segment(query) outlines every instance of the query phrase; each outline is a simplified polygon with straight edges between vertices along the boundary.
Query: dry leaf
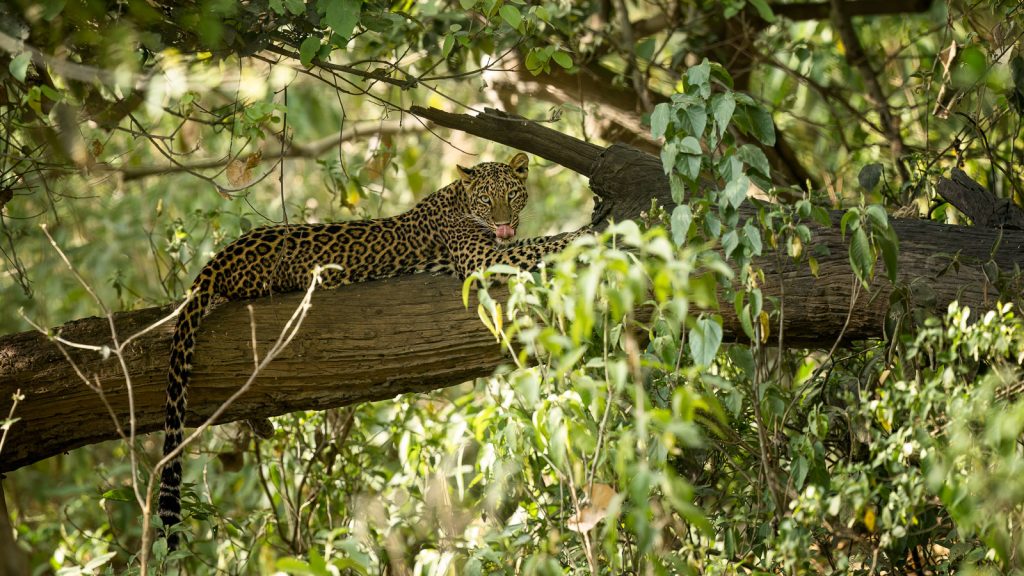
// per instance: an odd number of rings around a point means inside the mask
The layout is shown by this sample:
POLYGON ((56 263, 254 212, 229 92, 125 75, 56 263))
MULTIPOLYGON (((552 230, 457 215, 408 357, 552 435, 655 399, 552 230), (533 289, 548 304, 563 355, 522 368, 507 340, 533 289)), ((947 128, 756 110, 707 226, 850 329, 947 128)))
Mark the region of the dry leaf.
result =
POLYGON ((610 485, 597 483, 592 487, 588 500, 589 504, 585 506, 567 521, 570 530, 582 533, 591 530, 603 519, 607 516, 609 504, 616 495, 615 491, 610 485))
POLYGON ((232 187, 239 188, 249 184, 253 179, 253 169, 260 163, 262 156, 262 152, 258 150, 254 153, 249 155, 244 162, 237 158, 231 161, 227 167, 226 173, 228 181, 232 187))

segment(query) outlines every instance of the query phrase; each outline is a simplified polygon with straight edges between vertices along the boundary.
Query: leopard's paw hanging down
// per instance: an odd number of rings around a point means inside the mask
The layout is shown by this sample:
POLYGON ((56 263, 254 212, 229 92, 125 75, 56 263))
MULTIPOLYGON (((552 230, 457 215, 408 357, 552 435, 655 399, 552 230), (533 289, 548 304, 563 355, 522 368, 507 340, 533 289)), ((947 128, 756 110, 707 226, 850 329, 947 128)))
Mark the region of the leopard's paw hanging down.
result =
MULTIPOLYGON (((470 168, 458 167, 459 179, 426 197, 412 209, 400 215, 380 219, 319 224, 302 224, 262 227, 250 231, 218 252, 198 273, 175 325, 169 364, 165 428, 164 455, 177 451, 183 440, 196 331, 214 295, 234 300, 305 289, 316 265, 337 264, 339 268, 322 273, 325 288, 428 270, 441 270, 462 277, 493 265, 504 264, 528 269, 537 265, 545 255, 562 250, 578 233, 515 241, 520 215, 527 201, 528 156, 519 152, 506 163, 486 162, 470 168)), ((180 451, 162 470, 158 512, 167 528, 182 520, 180 493, 183 471, 180 451)), ((167 544, 172 550, 178 544, 176 535, 169 535, 167 544)))

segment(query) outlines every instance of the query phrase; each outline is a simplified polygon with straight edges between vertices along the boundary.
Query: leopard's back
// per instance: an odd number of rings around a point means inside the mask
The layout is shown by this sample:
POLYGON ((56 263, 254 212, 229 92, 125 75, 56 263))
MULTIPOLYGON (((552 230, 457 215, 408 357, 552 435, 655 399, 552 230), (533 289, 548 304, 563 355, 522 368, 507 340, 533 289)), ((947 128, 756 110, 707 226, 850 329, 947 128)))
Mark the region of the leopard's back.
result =
POLYGON ((444 248, 435 236, 424 232, 421 222, 425 217, 412 218, 404 216, 390 218, 322 224, 307 224, 268 226, 251 230, 216 254, 209 264, 215 272, 214 291, 219 295, 232 299, 266 296, 270 294, 301 290, 308 287, 315 266, 335 265, 341 268, 322 271, 323 287, 330 288, 351 283, 384 278, 431 269, 447 260, 444 248))

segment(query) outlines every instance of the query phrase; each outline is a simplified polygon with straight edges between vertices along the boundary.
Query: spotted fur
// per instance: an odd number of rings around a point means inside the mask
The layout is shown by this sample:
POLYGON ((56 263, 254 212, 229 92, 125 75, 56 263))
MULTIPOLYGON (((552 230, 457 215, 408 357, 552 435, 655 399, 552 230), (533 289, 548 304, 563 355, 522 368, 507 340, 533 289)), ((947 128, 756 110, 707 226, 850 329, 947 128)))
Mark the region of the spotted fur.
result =
MULTIPOLYGON (((224 248, 205 265, 193 283, 185 307, 179 315, 173 337, 168 376, 164 454, 172 453, 182 442, 196 330, 214 295, 235 299, 249 298, 304 289, 310 283, 312 270, 316 265, 337 264, 342 268, 323 271, 324 287, 329 287, 427 270, 448 272, 461 277, 499 263, 524 268, 534 267, 545 255, 563 249, 579 232, 556 236, 508 241, 519 225, 519 216, 527 201, 528 157, 520 153, 506 163, 482 163, 470 169, 459 167, 459 179, 424 199, 414 208, 397 216, 372 220, 331 223, 272 226, 251 230, 224 248)), ((158 511, 166 527, 181 521, 180 487, 182 476, 182 464, 180 454, 163 469, 158 511)), ((177 535, 167 537, 170 548, 177 546, 177 535)))

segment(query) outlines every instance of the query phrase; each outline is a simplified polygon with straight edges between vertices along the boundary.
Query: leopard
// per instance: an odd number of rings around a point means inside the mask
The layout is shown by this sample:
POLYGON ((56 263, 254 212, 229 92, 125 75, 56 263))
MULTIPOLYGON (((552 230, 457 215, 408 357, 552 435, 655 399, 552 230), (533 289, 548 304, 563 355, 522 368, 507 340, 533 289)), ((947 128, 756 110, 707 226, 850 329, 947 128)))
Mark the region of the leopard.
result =
POLYGON ((518 152, 507 162, 482 162, 470 168, 457 166, 458 179, 425 197, 410 210, 392 217, 309 224, 287 224, 259 227, 248 231, 216 253, 198 272, 176 320, 169 362, 163 452, 165 457, 179 450, 162 469, 158 505, 169 550, 179 547, 179 534, 169 529, 181 521, 182 445, 197 330, 213 299, 239 300, 307 289, 318 266, 337 265, 320 271, 322 289, 420 272, 448 273, 463 279, 475 272, 500 264, 523 269, 535 268, 548 255, 562 250, 577 238, 590 232, 587 227, 558 235, 521 239, 515 238, 528 197, 529 156, 518 152))

